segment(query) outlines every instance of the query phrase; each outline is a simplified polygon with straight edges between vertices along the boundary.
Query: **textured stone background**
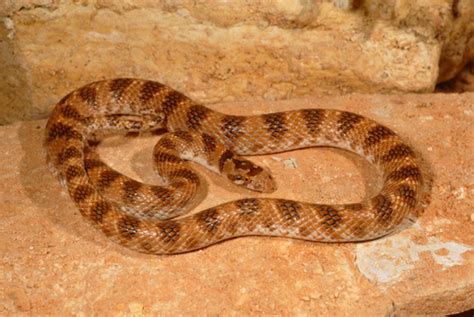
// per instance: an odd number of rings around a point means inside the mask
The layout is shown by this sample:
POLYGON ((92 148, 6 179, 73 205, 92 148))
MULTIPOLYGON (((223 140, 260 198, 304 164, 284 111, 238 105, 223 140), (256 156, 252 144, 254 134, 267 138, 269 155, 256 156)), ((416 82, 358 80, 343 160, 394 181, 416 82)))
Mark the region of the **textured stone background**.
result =
POLYGON ((438 80, 447 80, 454 76, 474 54, 472 0, 434 0, 412 1, 405 0, 377 1, 336 1, 342 8, 335 7, 331 1, 306 0, 244 1, 204 1, 184 0, 180 1, 40 0, 5 0, 0 2, 0 117, 0 124, 18 120, 45 117, 55 102, 72 89, 94 80, 124 76, 134 76, 162 81, 202 102, 211 103, 222 101, 266 99, 270 100, 319 95, 335 95, 353 92, 432 92, 438 80))

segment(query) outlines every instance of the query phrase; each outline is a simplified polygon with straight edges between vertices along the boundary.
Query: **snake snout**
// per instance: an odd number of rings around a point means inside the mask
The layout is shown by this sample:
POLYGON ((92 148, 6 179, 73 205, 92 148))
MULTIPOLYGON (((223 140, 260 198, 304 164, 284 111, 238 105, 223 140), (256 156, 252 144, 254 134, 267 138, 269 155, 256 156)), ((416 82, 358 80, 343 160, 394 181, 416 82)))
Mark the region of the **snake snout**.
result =
POLYGON ((276 184, 273 178, 269 172, 264 170, 260 173, 260 174, 251 179, 251 181, 247 186, 247 188, 252 189, 252 190, 264 193, 270 193, 274 192, 277 188, 276 184))

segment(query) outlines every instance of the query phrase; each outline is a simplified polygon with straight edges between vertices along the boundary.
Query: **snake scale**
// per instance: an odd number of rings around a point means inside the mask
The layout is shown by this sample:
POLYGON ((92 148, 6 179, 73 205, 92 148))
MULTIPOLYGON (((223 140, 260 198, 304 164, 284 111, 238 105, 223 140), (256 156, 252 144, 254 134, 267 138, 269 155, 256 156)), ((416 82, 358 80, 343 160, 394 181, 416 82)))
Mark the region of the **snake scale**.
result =
POLYGON ((423 179, 418 160, 413 149, 391 130, 365 117, 351 112, 323 109, 308 109, 249 116, 240 116, 223 114, 196 103, 182 94, 158 82, 127 78, 119 78, 91 83, 70 93, 57 103, 46 126, 45 144, 49 166, 55 175, 59 176, 82 215, 109 238, 131 249, 151 254, 170 254, 186 252, 202 248, 233 237, 255 235, 280 236, 314 241, 333 242, 364 241, 387 235, 399 227, 400 223, 420 205, 423 179), (189 215, 176 218, 186 212, 186 207, 199 186, 201 180, 186 161, 193 160, 222 175, 235 184, 260 192, 271 192, 275 190, 275 183, 268 171, 240 156, 266 154, 315 146, 330 146, 352 151, 366 158, 380 170, 383 178, 383 186, 378 194, 359 203, 333 205, 310 203, 283 199, 247 198, 226 203, 189 215), (119 173, 102 162, 94 149, 100 134, 117 133, 138 133, 148 131, 162 135, 154 149, 155 166, 163 181, 161 186, 144 184, 119 173))

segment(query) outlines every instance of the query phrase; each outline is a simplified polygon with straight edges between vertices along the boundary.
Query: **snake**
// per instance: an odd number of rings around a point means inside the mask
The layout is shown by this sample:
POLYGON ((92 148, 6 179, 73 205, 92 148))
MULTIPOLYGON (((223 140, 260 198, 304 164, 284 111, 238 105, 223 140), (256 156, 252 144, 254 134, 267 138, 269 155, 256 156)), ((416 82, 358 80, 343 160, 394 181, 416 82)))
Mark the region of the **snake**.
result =
POLYGON ((44 144, 49 168, 65 187, 77 208, 86 220, 110 239, 131 250, 158 255, 175 254, 198 250, 231 238, 246 236, 273 236, 320 242, 359 242, 373 240, 394 232, 421 204, 424 181, 418 153, 392 130, 364 116, 352 112, 329 109, 313 108, 246 116, 221 113, 196 102, 166 85, 155 81, 133 78, 116 78, 93 82, 71 92, 55 104, 45 128, 44 144), (382 180, 381 190, 357 203, 325 204, 279 198, 249 197, 228 202, 190 214, 189 206, 202 186, 202 179, 193 168, 191 162, 200 164, 237 186, 261 193, 270 193, 276 190, 276 183, 269 170, 254 163, 244 156, 262 155, 319 146, 334 147, 355 153, 363 157, 380 172, 382 180), (148 133, 161 135, 153 150, 154 167, 161 180, 159 185, 146 184, 125 175, 107 165, 99 156, 97 147, 103 137, 112 134, 137 134, 148 133))

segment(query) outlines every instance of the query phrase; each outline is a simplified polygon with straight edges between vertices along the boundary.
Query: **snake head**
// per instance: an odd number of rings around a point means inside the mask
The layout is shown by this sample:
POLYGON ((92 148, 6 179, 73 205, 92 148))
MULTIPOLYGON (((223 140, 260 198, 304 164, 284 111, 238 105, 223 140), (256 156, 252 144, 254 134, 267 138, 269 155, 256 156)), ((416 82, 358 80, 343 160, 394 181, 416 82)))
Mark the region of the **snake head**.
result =
POLYGON ((273 178, 270 173, 266 170, 250 161, 243 159, 232 159, 233 165, 232 171, 227 173, 227 177, 235 184, 257 192, 270 193, 275 191, 277 187, 273 178))

